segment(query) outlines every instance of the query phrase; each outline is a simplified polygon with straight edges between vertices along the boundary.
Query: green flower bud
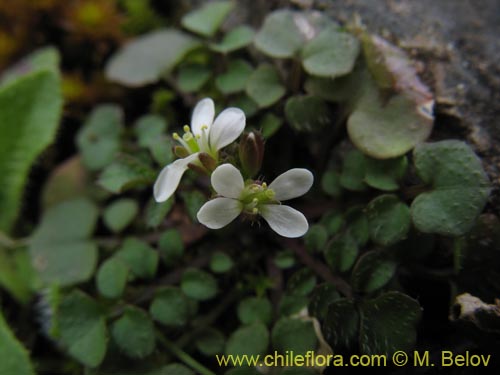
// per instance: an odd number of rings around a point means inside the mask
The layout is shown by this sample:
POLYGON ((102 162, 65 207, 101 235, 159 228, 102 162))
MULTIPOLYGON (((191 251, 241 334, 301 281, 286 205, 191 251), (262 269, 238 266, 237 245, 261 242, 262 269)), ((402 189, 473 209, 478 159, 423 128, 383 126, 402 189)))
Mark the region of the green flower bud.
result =
POLYGON ((263 158, 264 152, 264 142, 263 138, 259 132, 253 131, 252 132, 243 134, 240 141, 239 150, 239 156, 241 164, 243 171, 247 177, 251 178, 255 176, 259 172, 262 165, 263 158))

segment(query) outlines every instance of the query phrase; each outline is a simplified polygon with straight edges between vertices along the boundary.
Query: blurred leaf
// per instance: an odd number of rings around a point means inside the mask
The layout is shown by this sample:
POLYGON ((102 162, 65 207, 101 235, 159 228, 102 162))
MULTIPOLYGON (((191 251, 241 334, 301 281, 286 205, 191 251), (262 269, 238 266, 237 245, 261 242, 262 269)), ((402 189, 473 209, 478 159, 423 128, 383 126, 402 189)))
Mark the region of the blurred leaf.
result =
POLYGON ((314 224, 310 226, 308 231, 304 237, 304 242, 307 249, 311 252, 315 252, 322 251, 324 248, 328 239, 328 233, 326 229, 323 225, 319 224, 314 224))
POLYGON ((366 212, 369 223, 370 235, 373 242, 380 245, 386 246, 391 245, 405 238, 409 230, 411 222, 410 215, 410 211, 407 205, 399 200, 397 196, 390 194, 385 194, 379 196, 371 201, 367 206, 366 212))
POLYGON ((177 287, 164 287, 157 292, 150 306, 150 312, 153 318, 159 322, 167 326, 182 326, 186 324, 190 314, 190 308, 188 299, 184 293, 177 287))
POLYGON ((360 315, 353 301, 345 298, 340 298, 329 305, 325 319, 322 328, 325 339, 331 346, 335 352, 342 352, 345 350, 351 350, 355 348, 359 333, 360 315))
POLYGON ((156 12, 149 0, 144 1, 130 0, 121 0, 119 4, 126 10, 126 15, 123 26, 123 30, 130 35, 137 35, 162 26, 166 22, 156 12))
POLYGON ((255 32, 252 28, 246 25, 235 27, 235 28, 226 33, 220 43, 213 44, 209 45, 212 50, 217 52, 226 54, 248 46, 253 40, 255 32))
POLYGON ((310 302, 308 307, 311 315, 322 321, 324 320, 327 314, 328 308, 329 305, 340 298, 340 295, 332 284, 324 283, 317 286, 314 290, 312 294, 310 302))
POLYGON ((104 317, 98 304, 92 299, 85 294, 78 290, 73 290, 70 294, 64 297, 61 302, 57 314, 57 320, 59 325, 60 337, 60 341, 63 346, 73 358, 88 367, 96 367, 101 363, 105 355, 107 347, 107 332, 104 317))
POLYGON ((248 80, 251 75, 253 71, 251 65, 244 60, 231 60, 228 65, 227 71, 216 78, 215 83, 218 90, 222 93, 226 95, 238 92, 244 91, 248 80))
POLYGON ((337 234, 342 227, 344 223, 344 219, 343 215, 335 210, 332 210, 323 215, 320 222, 323 226, 324 225, 327 230, 328 235, 331 236, 337 234))
POLYGON ((29 250, 33 265, 42 281, 49 284, 56 283, 63 286, 71 285, 88 280, 93 274, 97 260, 97 246, 88 239, 94 230, 98 215, 97 208, 85 198, 67 201, 52 207, 45 212, 40 223, 32 236, 29 250))
POLYGON ((198 350, 202 353, 207 356, 213 356, 224 352, 225 338, 223 334, 219 331, 215 329, 211 328, 207 328, 198 334, 196 339, 195 344, 198 350))
POLYGON ((130 269, 133 275, 137 277, 149 279, 154 277, 156 273, 158 265, 158 253, 146 243, 136 238, 127 238, 118 251, 115 256, 122 260, 130 269))
POLYGON ((189 93, 199 91, 206 83, 210 78, 212 73, 206 66, 200 65, 190 64, 192 65, 186 65, 179 68, 179 72, 177 77, 177 81, 179 89, 183 92, 189 93))
POLYGON ((247 118, 251 117, 252 116, 258 112, 259 108, 258 104, 246 94, 239 95, 239 96, 233 100, 230 101, 230 105, 234 107, 241 108, 239 109, 243 110, 247 118))
POLYGON ((333 269, 342 272, 348 271, 353 265, 358 255, 359 249, 356 241, 349 232, 343 235, 335 237, 329 244, 325 250, 324 255, 329 266, 333 269))
POLYGON ((327 104, 321 99, 317 97, 308 95, 299 95, 288 98, 285 107, 285 112, 286 118, 290 125, 297 131, 301 131, 316 132, 323 129, 332 123, 332 114, 327 104))
POLYGON ((197 375, 191 369, 182 364, 178 363, 173 363, 168 365, 167 365, 156 371, 150 372, 145 375, 197 375))
POLYGON ((388 283, 393 276, 396 270, 396 265, 392 260, 388 259, 382 254, 376 251, 370 251, 361 256, 353 269, 351 277, 351 284, 356 291, 366 293, 371 293, 381 288, 388 283))
POLYGON ((319 12, 296 12, 289 10, 277 10, 267 15, 262 26, 255 37, 254 42, 257 49, 269 56, 276 58, 290 58, 297 54, 303 46, 305 42, 315 37, 319 31, 327 27, 335 27, 335 23, 319 12))
POLYGON ((254 297, 249 297, 244 299, 238 304, 237 313, 238 317, 242 324, 250 324, 259 322, 267 325, 271 323, 272 317, 272 308, 271 304, 268 300, 264 298, 254 297))
POLYGON ((309 299, 305 295, 299 294, 284 294, 280 301, 279 310, 279 316, 291 316, 299 314, 303 309, 307 307, 309 303, 309 299))
POLYGON ((333 77, 345 75, 353 70, 360 48, 360 44, 356 37, 349 33, 337 31, 328 27, 320 33, 306 44, 302 51, 302 61, 305 71, 311 75, 334 78, 333 77))
POLYGON ((0 245, 0 287, 8 292, 20 303, 25 304, 29 302, 33 292, 35 273, 27 249, 23 248, 16 249, 14 252, 9 252, 0 245))
POLYGON ((361 352, 365 354, 384 354, 391 355, 397 350, 406 351, 410 350, 414 347, 416 340, 416 325, 420 319, 421 315, 421 309, 417 301, 404 294, 397 292, 389 292, 362 304, 362 314, 360 334, 359 333, 360 340, 361 352))
POLYGON ((64 201, 74 199, 85 195, 89 178, 88 173, 85 169, 80 156, 75 156, 68 159, 59 165, 53 170, 44 186, 41 199, 43 208, 46 209, 64 201))
POLYGON ((115 159, 120 147, 120 136, 123 130, 123 112, 121 108, 112 104, 105 104, 94 108, 90 115, 76 136, 77 145, 81 153, 83 164, 89 169, 93 171, 102 169, 108 165, 115 159))
POLYGON ((346 189, 354 191, 361 191, 366 190, 367 186, 364 181, 366 170, 366 159, 364 155, 357 149, 352 150, 345 156, 343 164, 342 172, 340 176, 340 182, 342 186, 346 189))
POLYGON ((353 206, 345 213, 345 219, 348 233, 351 235, 358 244, 359 248, 365 245, 369 239, 370 236, 368 220, 365 214, 363 206, 353 206))
POLYGON ((158 242, 159 250, 163 256, 164 262, 168 265, 173 265, 181 259, 184 252, 184 245, 181 234, 178 230, 172 228, 167 230, 163 232, 158 242))
POLYGON ((313 290, 316 285, 316 277, 312 271, 307 268, 302 268, 294 273, 290 278, 287 284, 287 292, 291 295, 301 295, 305 296, 309 294, 313 290))
POLYGON ((430 134, 433 126, 433 118, 416 106, 414 102, 402 95, 394 95, 389 98, 384 98, 372 81, 367 80, 361 96, 355 105, 354 110, 348 119, 347 126, 349 137, 356 147, 369 156, 379 159, 386 159, 393 158, 403 155, 412 149, 418 144, 426 140, 430 134))
POLYGON ((224 20, 235 5, 232 1, 213 1, 215 2, 205 3, 199 8, 192 11, 184 16, 181 21, 183 27, 193 32, 206 37, 212 37, 220 27, 224 20))
POLYGON ((142 310, 133 306, 127 306, 123 314, 118 320, 114 322, 111 331, 113 339, 120 349, 129 357, 138 359, 143 358, 151 354, 155 347, 155 335, 153 323, 147 314, 142 310))
POLYGON ((231 334, 226 343, 225 354, 234 356, 243 355, 254 356, 266 353, 269 341, 269 333, 265 325, 261 323, 255 323, 251 325, 242 326, 231 334))
POLYGON ((335 79, 312 76, 307 77, 303 87, 307 93, 332 102, 347 102, 348 107, 357 99, 365 81, 369 78, 369 73, 361 67, 356 66, 352 72, 346 75, 334 78, 335 79))
POLYGON ((411 215, 416 228, 426 233, 436 233, 448 236, 458 236, 462 235, 471 229, 476 219, 483 209, 488 199, 491 188, 487 176, 482 167, 481 161, 467 144, 453 139, 439 142, 424 144, 417 147, 414 152, 414 162, 418 175, 426 185, 430 186, 431 190, 418 195, 411 205, 411 215))
POLYGON ((50 70, 41 70, 14 80, 0 88, 0 173, 3 182, 0 186, 0 230, 8 232, 11 228, 21 206, 23 190, 31 165, 44 149, 54 140, 61 113, 62 103, 59 75, 50 70))
POLYGON ((262 134, 265 139, 267 139, 271 137, 280 129, 283 124, 283 119, 271 113, 266 113, 263 117, 260 123, 260 127, 262 134))
POLYGON ((212 256, 210 262, 210 268, 212 272, 217 273, 223 273, 227 272, 232 268, 234 264, 233 261, 230 256, 225 253, 221 252, 215 252, 212 256))
POLYGON ((149 148, 151 154, 153 158, 159 165, 163 166, 171 163, 176 158, 172 150, 172 144, 169 138, 164 136, 160 136, 150 143, 149 148))
POLYGON ((139 208, 137 203, 134 199, 124 198, 112 202, 109 206, 107 206, 103 214, 103 218, 104 222, 109 229, 116 233, 120 232, 128 226, 133 220, 136 216, 138 212, 139 208))
POLYGON ((105 297, 113 299, 121 297, 125 288, 127 281, 129 270, 123 261, 114 256, 108 259, 100 266, 96 276, 96 283, 99 293, 105 297))
POLYGON ((278 73, 273 66, 266 64, 262 64, 252 73, 248 80, 246 87, 246 92, 250 98, 254 100, 261 108, 267 107, 275 103, 284 95, 286 90, 282 83, 278 73))
POLYGON ((327 194, 334 197, 340 197, 342 189, 340 181, 340 176, 338 172, 334 170, 327 170, 323 175, 321 181, 321 186, 323 191, 327 194))
POLYGON ((398 182, 402 179, 406 172, 408 163, 406 156, 400 156, 402 157, 391 159, 379 160, 367 157, 365 163, 366 167, 365 182, 370 186, 377 189, 387 191, 394 191, 399 189, 399 185, 398 182))
POLYGON ((197 213, 201 207, 206 201, 206 196, 198 190, 193 190, 191 191, 185 191, 181 192, 181 196, 183 199, 189 216, 193 222, 197 222, 197 213))
POLYGON ((276 255, 274 259, 274 264, 275 262, 276 266, 282 269, 287 269, 292 267, 295 263, 295 259, 294 254, 292 251, 288 250, 283 250, 276 255))
POLYGON ((0 361, 0 374, 5 375, 35 375, 32 365, 30 361, 29 354, 16 338, 9 328, 9 327, 3 316, 2 312, 0 312, 0 351, 2 354, 2 361, 0 361))
POLYGON ((139 146, 144 147, 149 147, 160 137, 164 134, 167 129, 167 123, 165 119, 161 116, 152 114, 148 114, 143 116, 138 119, 134 126, 134 132, 138 139, 139 146))
POLYGON ((173 206, 174 202, 174 197, 172 197, 167 200, 161 203, 156 202, 153 198, 147 203, 145 214, 145 218, 146 224, 148 228, 156 228, 160 225, 171 210, 173 206))
POLYGON ((279 353, 284 354, 288 351, 292 352, 296 355, 305 355, 307 351, 312 351, 316 349, 317 340, 313 325, 311 321, 305 321, 301 319, 289 318, 285 317, 278 320, 274 326, 271 335, 273 348, 279 353))
POLYGON ((130 155, 121 154, 118 159, 103 170, 98 179, 97 183, 107 190, 113 193, 119 193, 132 188, 139 187, 150 184, 154 181, 156 174, 151 168, 140 160, 130 155))
POLYGON ((107 63, 106 68, 106 77, 110 80, 129 86, 141 86, 158 81, 161 77, 177 65, 188 52, 199 46, 199 42, 195 39, 175 29, 160 29, 140 36, 128 42, 117 52, 112 57, 107 63))
POLYGON ((217 282, 215 278, 210 274, 204 271, 198 269, 192 268, 188 268, 183 274, 181 282, 181 289, 187 296, 192 298, 196 300, 202 301, 210 299, 214 297, 217 293, 217 282))

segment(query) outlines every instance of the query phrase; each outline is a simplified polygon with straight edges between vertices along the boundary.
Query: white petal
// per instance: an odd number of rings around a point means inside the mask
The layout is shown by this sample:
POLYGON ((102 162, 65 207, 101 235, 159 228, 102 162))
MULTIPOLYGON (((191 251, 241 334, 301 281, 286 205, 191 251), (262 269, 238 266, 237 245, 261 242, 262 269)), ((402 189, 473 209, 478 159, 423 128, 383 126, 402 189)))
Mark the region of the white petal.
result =
POLYGON ((211 182, 212 186, 218 194, 229 198, 238 199, 240 196, 244 187, 244 181, 242 176, 240 172, 237 168, 230 164, 223 164, 215 169, 211 176, 211 182))
POLYGON ((294 168, 296 169, 291 169, 278 176, 268 187, 276 193, 275 198, 280 201, 291 199, 304 195, 312 186, 314 179, 313 175, 308 169, 294 168))
POLYGON ((198 157, 198 153, 196 153, 177 160, 163 168, 163 169, 158 176, 153 189, 155 199, 157 202, 161 202, 165 201, 175 192, 184 173, 187 169, 189 163, 193 163, 198 157))
POLYGON ((197 214, 197 218, 200 223, 211 229, 219 229, 225 226, 234 220, 242 211, 242 206, 240 202, 236 200, 228 198, 216 198, 209 201, 201 207, 197 214))
POLYGON ((213 100, 209 98, 205 98, 197 103, 193 111, 191 119, 191 131, 196 135, 200 135, 202 126, 205 125, 209 127, 209 129, 212 124, 214 119, 215 111, 214 104, 213 100))
POLYGON ((302 213, 286 205, 268 204, 261 208, 261 215, 268 223, 272 229, 280 235, 285 237, 292 238, 303 236, 308 230, 309 226, 306 218, 302 213))
POLYGON ((243 131, 245 127, 246 120, 244 112, 238 108, 227 108, 219 114, 210 128, 209 141, 211 149, 215 151, 220 149, 228 145, 237 139, 243 131))

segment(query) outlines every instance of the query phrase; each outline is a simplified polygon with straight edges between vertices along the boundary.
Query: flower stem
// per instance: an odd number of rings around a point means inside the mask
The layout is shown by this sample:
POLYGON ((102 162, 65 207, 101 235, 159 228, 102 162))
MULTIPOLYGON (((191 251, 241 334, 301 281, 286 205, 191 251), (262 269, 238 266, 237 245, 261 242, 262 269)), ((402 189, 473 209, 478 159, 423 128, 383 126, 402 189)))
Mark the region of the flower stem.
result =
POLYGON ((157 333, 158 340, 162 343, 164 347, 168 350, 182 362, 190 367, 194 370, 201 375, 216 375, 215 373, 205 367, 184 351, 181 349, 174 343, 168 339, 162 334, 158 331, 157 333))

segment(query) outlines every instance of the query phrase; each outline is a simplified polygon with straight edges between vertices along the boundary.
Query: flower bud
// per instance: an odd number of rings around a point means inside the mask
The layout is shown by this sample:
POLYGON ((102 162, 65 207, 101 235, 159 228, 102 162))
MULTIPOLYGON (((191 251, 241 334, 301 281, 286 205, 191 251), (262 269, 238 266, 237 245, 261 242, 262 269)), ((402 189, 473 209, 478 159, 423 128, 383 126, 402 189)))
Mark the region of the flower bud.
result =
POLYGON ((259 132, 253 131, 252 132, 243 134, 240 141, 239 150, 239 156, 242 168, 247 177, 252 178, 259 172, 262 165, 263 158, 264 152, 264 142, 263 138, 259 132))

